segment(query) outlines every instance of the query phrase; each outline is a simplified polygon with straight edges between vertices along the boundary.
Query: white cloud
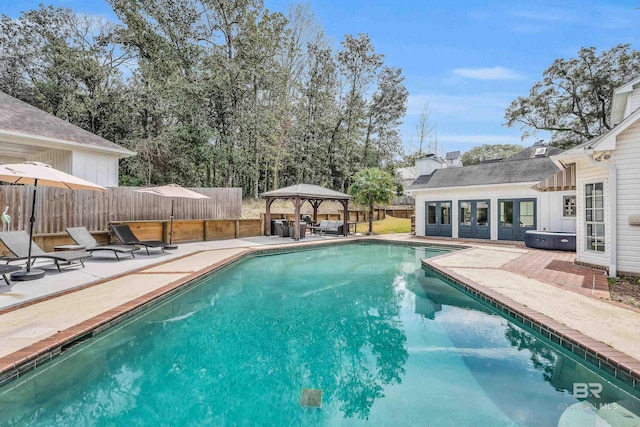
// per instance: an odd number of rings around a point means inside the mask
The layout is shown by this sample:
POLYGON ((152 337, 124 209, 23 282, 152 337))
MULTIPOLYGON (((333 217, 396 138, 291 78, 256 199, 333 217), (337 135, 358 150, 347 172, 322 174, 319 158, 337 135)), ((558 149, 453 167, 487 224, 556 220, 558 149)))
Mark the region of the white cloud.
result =
POLYGON ((522 18, 534 21, 553 22, 574 22, 579 20, 580 18, 575 12, 570 9, 553 8, 555 9, 549 9, 545 12, 542 12, 530 10, 523 10, 513 11, 511 14, 517 18, 522 18))
POLYGON ((454 69, 453 72, 456 76, 472 79, 481 80, 520 80, 524 78, 523 76, 513 70, 499 66, 489 68, 462 68, 454 69))
POLYGON ((428 109, 432 114, 434 120, 439 121, 446 116, 455 116, 459 119, 463 115, 465 122, 488 121, 500 123, 504 120, 504 112, 513 99, 517 97, 515 94, 506 92, 489 92, 470 95, 419 94, 414 94, 409 96, 407 107, 407 118, 420 115, 425 104, 428 104, 428 109))
POLYGON ((517 94, 506 92, 489 92, 451 95, 435 93, 421 93, 409 95, 407 113, 404 124, 400 127, 405 148, 410 152, 417 150, 417 130, 418 118, 425 104, 428 103, 428 109, 431 114, 430 120, 432 125, 437 125, 436 130, 439 147, 443 152, 459 150, 465 151, 479 145, 488 144, 510 144, 526 146, 532 145, 536 139, 522 141, 519 129, 507 129, 501 125, 504 121, 504 111, 517 94))
POLYGON ((562 25, 578 25, 582 27, 591 27, 611 30, 630 29, 634 28, 634 19, 630 14, 632 7, 620 6, 616 6, 594 3, 582 8, 576 7, 556 7, 548 8, 543 12, 532 10, 511 10, 510 15, 515 18, 510 21, 513 30, 517 32, 534 32, 547 31, 555 26, 562 25))

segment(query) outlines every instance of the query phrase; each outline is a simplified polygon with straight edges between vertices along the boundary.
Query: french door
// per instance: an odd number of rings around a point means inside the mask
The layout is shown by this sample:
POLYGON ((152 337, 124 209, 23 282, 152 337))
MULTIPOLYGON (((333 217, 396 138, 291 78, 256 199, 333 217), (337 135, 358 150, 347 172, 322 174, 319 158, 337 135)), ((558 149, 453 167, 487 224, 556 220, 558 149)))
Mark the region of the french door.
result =
POLYGON ((461 238, 467 238, 490 239, 490 224, 489 220, 490 210, 490 200, 469 200, 459 202, 459 215, 458 236, 461 238))
POLYGON ((505 199, 499 201, 499 219, 498 240, 524 241, 525 232, 528 230, 534 230, 537 228, 536 205, 536 199, 505 199))
POLYGON ((436 201, 430 202, 431 201, 425 203, 425 235, 427 236, 452 237, 451 214, 451 209, 452 205, 451 201, 436 201))

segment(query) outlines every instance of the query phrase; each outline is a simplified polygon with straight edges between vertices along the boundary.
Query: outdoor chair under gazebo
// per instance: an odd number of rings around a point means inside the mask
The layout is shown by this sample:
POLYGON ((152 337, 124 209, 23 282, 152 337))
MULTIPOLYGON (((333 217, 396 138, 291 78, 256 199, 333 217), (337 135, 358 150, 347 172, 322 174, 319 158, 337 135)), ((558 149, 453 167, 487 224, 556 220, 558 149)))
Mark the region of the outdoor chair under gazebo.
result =
MULTIPOLYGON (((264 227, 264 233, 267 237, 271 235, 271 216, 270 209, 273 202, 278 199, 285 200, 291 200, 294 205, 294 214, 296 223, 300 218, 300 208, 305 202, 309 202, 313 208, 313 224, 317 223, 318 208, 322 202, 326 200, 337 201, 342 204, 344 211, 344 222, 348 221, 348 204, 352 197, 350 195, 315 185, 307 184, 299 184, 292 186, 283 188, 263 193, 262 196, 266 201, 266 209, 264 227)), ((302 227, 293 227, 294 233, 293 237, 296 241, 301 238, 300 232, 302 227)), ((343 227, 343 235, 346 236, 348 231, 348 227, 343 227)))

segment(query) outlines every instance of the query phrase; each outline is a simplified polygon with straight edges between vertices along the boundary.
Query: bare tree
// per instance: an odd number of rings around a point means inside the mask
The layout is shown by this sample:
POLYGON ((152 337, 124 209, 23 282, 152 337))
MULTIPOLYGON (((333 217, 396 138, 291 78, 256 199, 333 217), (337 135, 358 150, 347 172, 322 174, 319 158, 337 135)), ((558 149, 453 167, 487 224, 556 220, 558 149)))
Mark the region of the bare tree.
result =
POLYGON ((437 150, 437 135, 434 140, 434 133, 436 128, 436 124, 432 124, 430 111, 428 102, 425 102, 418 119, 418 123, 416 126, 416 131, 419 145, 418 150, 419 154, 426 153, 422 150, 425 148, 425 143, 428 140, 427 150, 431 153, 435 153, 437 150))

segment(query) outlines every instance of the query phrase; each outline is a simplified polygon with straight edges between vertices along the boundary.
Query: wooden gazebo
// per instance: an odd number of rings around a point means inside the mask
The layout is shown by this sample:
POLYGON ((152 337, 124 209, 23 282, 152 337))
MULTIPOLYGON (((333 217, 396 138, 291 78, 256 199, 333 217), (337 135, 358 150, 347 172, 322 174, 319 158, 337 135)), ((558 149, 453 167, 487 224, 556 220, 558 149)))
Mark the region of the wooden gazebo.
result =
MULTIPOLYGON (((300 217, 300 208, 305 202, 309 202, 313 208, 313 222, 317 223, 318 208, 323 201, 328 200, 337 201, 342 204, 344 211, 344 219, 343 234, 346 236, 348 232, 348 204, 352 197, 350 195, 315 185, 307 184, 300 184, 283 188, 263 193, 262 195, 266 201, 266 209, 264 225, 264 234, 268 236, 271 235, 271 220, 270 209, 273 202, 278 199, 285 199, 291 200, 294 205, 296 222, 300 217)), ((295 240, 300 240, 300 227, 296 226, 294 229, 294 236, 295 240)))

